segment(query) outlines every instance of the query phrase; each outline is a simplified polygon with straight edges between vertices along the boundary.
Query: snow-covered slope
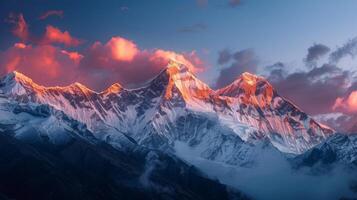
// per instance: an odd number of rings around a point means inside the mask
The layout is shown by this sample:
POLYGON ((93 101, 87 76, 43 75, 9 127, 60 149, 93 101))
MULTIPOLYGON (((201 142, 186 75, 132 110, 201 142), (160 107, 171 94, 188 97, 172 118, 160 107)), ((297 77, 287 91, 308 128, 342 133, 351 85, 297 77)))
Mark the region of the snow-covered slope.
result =
POLYGON ((44 87, 35 83, 30 79, 18 72, 13 72, 4 77, 0 82, 0 89, 6 99, 23 104, 31 104, 48 105, 63 112, 70 117, 85 124, 95 137, 114 145, 124 143, 129 139, 141 145, 174 153, 183 146, 199 157, 234 164, 242 164, 249 163, 254 157, 255 147, 262 144, 271 143, 271 148, 276 148, 283 152, 299 154, 311 148, 332 134, 332 130, 318 123, 290 102, 277 94, 273 87, 263 78, 247 73, 242 74, 236 81, 224 88, 215 91, 194 76, 185 66, 172 60, 167 68, 143 87, 136 89, 125 89, 118 83, 101 92, 95 92, 78 83, 65 87, 44 87))
MULTIPOLYGON (((96 143, 98 142, 91 131, 87 128, 86 124, 80 122, 66 115, 63 111, 57 110, 47 104, 27 103, 26 104, 11 100, 0 94, 0 131, 5 132, 15 138, 24 141, 35 144, 43 144, 41 143, 51 144, 54 146, 62 146, 72 142, 74 137, 80 137, 91 143, 96 143)), ((109 143, 113 146, 123 150, 133 148, 136 144, 123 134, 117 134, 109 143)))
POLYGON ((357 166, 357 135, 335 134, 327 139, 327 140, 316 146, 304 154, 300 155, 295 158, 296 163, 300 166, 313 166, 317 165, 322 166, 337 164, 344 164, 357 166))
MULTIPOLYGON (((331 129, 317 122, 288 100, 280 96, 268 81, 262 77, 248 73, 244 73, 231 84, 223 88, 216 91, 217 95, 230 99, 229 108, 234 111, 230 113, 239 121, 243 123, 252 125, 258 129, 259 134, 253 136, 258 137, 266 137, 280 150, 284 152, 295 153, 301 153, 319 143, 334 132, 331 129)), ((251 135, 241 136, 248 139, 251 135)))
MULTIPOLYGON (((0 93, 0 165, 0 196, 19 199, 25 199, 29 197, 39 199, 47 199, 55 196, 59 198, 70 199, 206 199, 250 199, 237 190, 221 184, 217 181, 208 178, 195 168, 174 156, 155 150, 151 150, 137 145, 133 139, 120 132, 106 132, 106 130, 94 128, 96 132, 89 130, 86 124, 70 117, 64 112, 53 107, 51 103, 44 103, 45 97, 49 98, 50 94, 54 94, 55 89, 64 93, 58 96, 65 97, 66 93, 79 94, 82 90, 83 86, 76 84, 63 88, 46 88, 37 85, 27 78, 16 72, 3 80, 8 82, 0 93), (209 187, 210 192, 206 193, 209 187)), ((60 103, 68 100, 59 98, 51 101, 60 103)), ((84 102, 78 101, 72 105, 77 105, 84 102)), ((99 126, 108 127, 104 123, 99 126)))

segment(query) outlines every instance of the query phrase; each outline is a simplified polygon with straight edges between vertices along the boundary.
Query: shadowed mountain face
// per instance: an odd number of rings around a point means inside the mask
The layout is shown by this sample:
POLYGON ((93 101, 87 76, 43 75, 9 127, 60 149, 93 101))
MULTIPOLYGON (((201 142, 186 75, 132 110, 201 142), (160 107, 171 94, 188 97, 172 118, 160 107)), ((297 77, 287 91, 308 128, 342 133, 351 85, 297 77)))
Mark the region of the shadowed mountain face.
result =
POLYGON ((241 193, 202 176, 195 168, 189 166, 177 159, 155 151, 149 151, 138 147, 124 153, 114 149, 109 145, 102 143, 94 145, 75 137, 69 144, 54 146, 46 142, 33 144, 25 143, 10 136, 4 131, 0 135, 0 193, 10 199, 128 199, 229 199, 233 197, 240 199, 247 199, 241 193))
POLYGON ((319 167, 324 167, 336 164, 344 164, 357 166, 357 135, 349 135, 337 134, 332 136, 325 141, 311 149, 304 154, 300 155, 295 158, 296 163, 298 163, 298 166, 319 167))
POLYGON ((1 113, 0 134, 0 193, 5 197, 19 199, 232 199, 230 198, 247 199, 242 194, 202 175, 199 171, 172 155, 138 146, 135 142, 124 135, 120 135, 120 145, 110 145, 106 142, 96 138, 92 132, 87 129, 85 124, 79 122, 50 106, 41 104, 29 105, 10 101, 0 96, 1 113))

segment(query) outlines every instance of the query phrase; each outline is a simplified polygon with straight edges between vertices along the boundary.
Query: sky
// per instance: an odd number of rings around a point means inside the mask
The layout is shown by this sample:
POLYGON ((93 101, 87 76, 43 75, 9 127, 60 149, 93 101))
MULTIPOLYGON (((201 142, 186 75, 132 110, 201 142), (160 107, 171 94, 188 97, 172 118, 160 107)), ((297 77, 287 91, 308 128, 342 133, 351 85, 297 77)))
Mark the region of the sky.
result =
POLYGON ((136 87, 156 75, 165 65, 169 57, 173 57, 188 64, 193 72, 213 88, 220 88, 230 83, 245 71, 264 76, 270 81, 280 94, 289 99, 306 112, 338 130, 348 132, 357 131, 357 82, 356 78, 357 28, 356 24, 357 14, 357 2, 353 0, 303 0, 297 1, 275 0, 266 1, 256 0, 184 0, 176 1, 158 0, 144 1, 134 0, 122 1, 118 0, 86 1, 13 0, 0 2, 0 72, 1 76, 13 70, 18 70, 43 85, 67 85, 73 82, 80 82, 98 91, 118 82, 127 87, 136 87))

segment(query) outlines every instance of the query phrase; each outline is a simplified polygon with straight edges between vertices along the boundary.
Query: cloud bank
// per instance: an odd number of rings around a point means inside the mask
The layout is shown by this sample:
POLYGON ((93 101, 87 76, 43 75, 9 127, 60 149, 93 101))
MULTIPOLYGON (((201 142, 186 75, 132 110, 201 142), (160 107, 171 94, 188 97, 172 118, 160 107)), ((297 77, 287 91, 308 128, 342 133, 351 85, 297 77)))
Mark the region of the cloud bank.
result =
MULTIPOLYGON (((37 82, 46 86, 63 85, 67 85, 76 81, 81 82, 96 90, 101 90, 117 82, 128 87, 140 85, 152 78, 165 68, 170 59, 175 59, 187 65, 192 72, 196 73, 203 70, 203 62, 197 55, 195 51, 179 53, 161 49, 140 49, 134 41, 118 36, 113 36, 106 43, 95 42, 81 52, 65 49, 71 47, 75 47, 81 45, 82 41, 73 36, 67 31, 62 31, 58 28, 51 25, 46 26, 44 34, 39 37, 31 35, 26 22, 22 14, 16 15, 12 13, 7 21, 13 25, 12 33, 22 41, 14 44, 13 46, 0 53, 0 71, 2 75, 15 70, 19 71, 32 78, 37 82)), ((53 12, 46 15, 55 14, 53 12)))
POLYGON ((258 152, 254 158, 254 164, 248 167, 234 166, 195 157, 186 152, 188 147, 179 146, 176 150, 177 155, 200 169, 214 179, 218 179, 219 181, 243 192, 254 199, 263 200, 290 199, 288 200, 313 200, 317 199, 332 200, 352 197, 356 195, 352 190, 350 184, 356 181, 357 174, 352 170, 348 170, 338 165, 331 166, 330 170, 322 173, 323 170, 316 170, 305 168, 295 169, 285 156, 269 148, 256 149, 258 152), (321 173, 316 173, 318 171, 321 173))
POLYGON ((281 95, 291 100, 306 112, 317 117, 321 122, 331 126, 338 131, 347 132, 354 131, 352 127, 357 123, 357 116, 356 112, 357 108, 357 86, 356 71, 352 69, 344 69, 340 67, 339 61, 344 57, 349 56, 353 57, 357 51, 357 39, 351 39, 342 46, 337 48, 330 53, 331 50, 325 45, 321 44, 315 44, 308 48, 308 54, 304 60, 310 68, 304 71, 288 72, 288 68, 282 62, 265 68, 269 73, 268 78, 281 95), (318 59, 328 54, 329 61, 319 66, 317 64, 318 59))

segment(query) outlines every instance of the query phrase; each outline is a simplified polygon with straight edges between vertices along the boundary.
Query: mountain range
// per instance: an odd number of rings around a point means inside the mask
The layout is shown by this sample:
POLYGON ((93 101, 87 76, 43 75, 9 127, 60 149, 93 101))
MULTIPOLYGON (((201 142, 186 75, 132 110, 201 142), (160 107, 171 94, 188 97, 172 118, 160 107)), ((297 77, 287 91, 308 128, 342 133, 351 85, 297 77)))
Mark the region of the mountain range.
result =
POLYGON ((0 79, 0 170, 4 178, 0 182, 0 193, 6 198, 30 199, 27 195, 33 195, 40 199, 239 199, 249 199, 251 195, 247 195, 238 188, 224 185, 222 181, 202 172, 191 160, 205 160, 227 166, 254 168, 261 152, 268 152, 285 159, 297 166, 301 167, 340 163, 350 167, 356 167, 357 151, 357 137, 337 133, 332 129, 316 121, 287 99, 279 95, 272 85, 263 77, 245 72, 226 87, 214 90, 200 80, 182 63, 172 60, 165 69, 142 87, 134 89, 127 89, 116 83, 101 92, 94 91, 79 83, 75 83, 64 87, 44 87, 19 72, 13 71, 0 79), (50 192, 43 192, 42 184, 50 192))

